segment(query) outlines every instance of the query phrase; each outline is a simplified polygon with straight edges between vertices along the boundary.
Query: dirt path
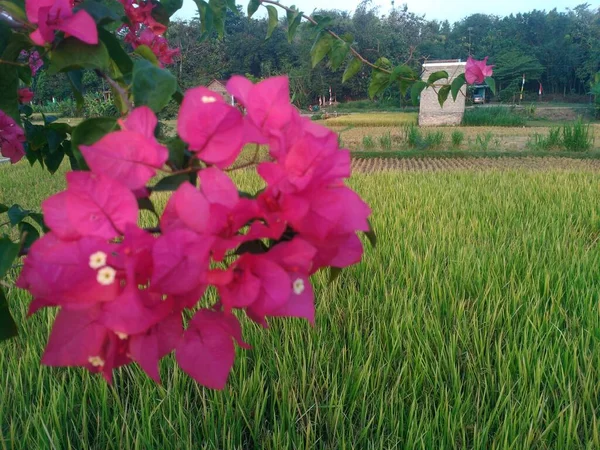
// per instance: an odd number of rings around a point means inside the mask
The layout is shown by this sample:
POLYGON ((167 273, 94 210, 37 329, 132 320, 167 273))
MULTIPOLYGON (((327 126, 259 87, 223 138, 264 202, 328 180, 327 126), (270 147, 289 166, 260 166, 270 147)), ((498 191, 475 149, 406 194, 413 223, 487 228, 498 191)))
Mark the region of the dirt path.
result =
POLYGON ((505 158, 386 158, 354 159, 352 163, 353 171, 360 173, 370 173, 382 171, 430 171, 469 170, 481 171, 486 170, 507 170, 514 169, 537 170, 571 170, 600 172, 600 160, 590 160, 550 157, 507 157, 505 158))

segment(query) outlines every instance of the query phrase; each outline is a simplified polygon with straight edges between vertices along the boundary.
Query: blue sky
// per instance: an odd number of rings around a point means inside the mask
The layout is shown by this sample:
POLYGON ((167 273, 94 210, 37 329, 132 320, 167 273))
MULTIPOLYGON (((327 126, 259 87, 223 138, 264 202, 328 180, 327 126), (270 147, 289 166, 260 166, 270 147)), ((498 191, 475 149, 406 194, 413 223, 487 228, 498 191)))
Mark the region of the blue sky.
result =
MULTIPOLYGON (((556 8, 561 11, 585 2, 581 0, 506 0, 491 2, 485 0, 396 0, 396 6, 406 3, 409 7, 409 11, 425 15, 429 19, 443 20, 447 19, 451 22, 455 22, 468 15, 475 13, 495 14, 502 16, 520 12, 526 12, 534 9, 549 10, 556 8)), ((329 9, 354 10, 360 0, 327 0, 326 2, 317 0, 281 0, 285 5, 295 4, 305 12, 310 12, 315 9, 321 7, 329 9)), ((177 17, 184 18, 192 18, 196 12, 195 3, 191 0, 184 0, 184 8, 178 12, 177 17)), ((391 0, 373 0, 373 4, 381 6, 382 13, 389 9, 391 4, 391 0)), ((236 2, 246 8, 248 0, 236 2)))

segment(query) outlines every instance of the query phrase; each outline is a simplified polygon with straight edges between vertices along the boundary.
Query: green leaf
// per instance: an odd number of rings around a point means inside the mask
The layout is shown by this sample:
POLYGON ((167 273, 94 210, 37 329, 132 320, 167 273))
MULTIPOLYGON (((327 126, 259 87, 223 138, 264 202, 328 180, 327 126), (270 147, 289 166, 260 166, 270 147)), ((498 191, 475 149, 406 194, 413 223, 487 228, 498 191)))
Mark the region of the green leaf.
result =
POLYGON ((80 70, 76 70, 74 71, 69 71, 67 74, 76 102, 77 109, 78 113, 82 112, 85 105, 85 101, 83 95, 83 85, 82 81, 83 77, 83 72, 80 70))
POLYGON ((160 67, 161 66, 159 61, 155 54, 148 46, 144 45, 139 45, 133 52, 137 54, 146 60, 151 62, 154 66, 160 67))
POLYGON ((168 140, 167 145, 169 152, 169 161, 174 168, 179 169, 183 168, 185 155, 185 144, 179 137, 175 137, 168 140))
POLYGON ((331 50, 333 37, 327 33, 323 33, 318 36, 313 45, 310 52, 311 56, 311 62, 313 69, 331 50))
POLYGON ((166 177, 160 180, 156 185, 151 188, 151 192, 155 192, 174 191, 182 184, 189 181, 189 177, 188 174, 178 174, 166 177))
POLYGON ((18 123, 20 123, 19 105, 18 98, 18 92, 19 80, 17 68, 18 67, 4 64, 0 64, 0 110, 1 110, 12 118, 18 123))
POLYGON ((451 89, 452 97, 455 102, 461 89, 466 82, 465 76, 464 73, 458 76, 452 81, 451 85, 451 89))
POLYGON ((302 19, 302 13, 296 10, 293 4, 290 11, 289 9, 286 14, 288 30, 288 43, 292 43, 294 36, 299 25, 302 19))
POLYGON ((277 9, 273 6, 267 4, 266 8, 268 12, 268 27, 266 37, 266 39, 269 39, 276 28, 277 28, 278 24, 278 13, 277 9))
POLYGON ((9 15, 18 20, 23 22, 27 22, 27 17, 24 9, 12 2, 7 0, 0 0, 0 7, 4 10, 9 13, 9 15))
POLYGON ((20 248, 20 245, 11 241, 8 237, 2 237, 0 240, 0 278, 1 280, 4 276, 12 266, 14 261, 18 256, 20 248))
POLYGON ((451 89, 451 85, 443 85, 438 91, 438 101, 441 107, 443 108, 443 106, 447 99, 451 89))
POLYGON ((417 81, 411 88, 411 97, 413 105, 418 105, 419 101, 419 97, 422 91, 427 87, 427 83, 423 81, 417 81))
POLYGON ((53 75, 59 72, 64 72, 79 69, 96 69, 102 71, 107 71, 109 67, 109 53, 106 47, 101 40, 98 45, 92 45, 86 44, 75 38, 72 37, 62 40, 51 53, 50 60, 50 65, 48 69, 48 74, 53 75))
POLYGON ((485 79, 485 83, 490 87, 490 89, 495 96, 496 93, 496 84, 494 78, 490 77, 486 77, 485 79))
POLYGON ((139 60, 134 63, 133 78, 133 84, 132 88, 134 100, 136 106, 145 105, 149 106, 153 111, 158 112, 168 104, 172 96, 178 89, 176 77, 169 71, 155 66, 147 60, 139 60))
POLYGON ((224 0, 209 0, 208 4, 210 9, 212 13, 212 19, 213 27, 217 32, 219 39, 222 39, 224 36, 225 22, 225 17, 227 6, 224 0))
POLYGON ((48 171, 53 174, 58 170, 63 160, 65 155, 64 150, 60 146, 60 150, 53 152, 45 154, 43 159, 48 171))
POLYGON ((436 82, 442 79, 448 79, 449 76, 447 71, 440 71, 430 74, 430 75, 427 82, 430 86, 434 84, 436 82))
POLYGON ((8 211, 8 206, 4 204, 0 204, 0 214, 2 214, 8 211))
POLYGON ((44 222, 43 218, 43 214, 39 213, 29 213, 29 218, 33 220, 41 227, 44 232, 46 232, 50 231, 49 229, 44 222))
POLYGON ((121 22, 122 18, 125 14, 123 6, 119 2, 112 0, 103 0, 102 2, 95 0, 85 0, 77 9, 84 9, 94 20, 98 25, 106 25, 115 22, 121 22))
POLYGON ((342 80, 343 84, 344 83, 356 75, 362 68, 362 62, 357 58, 353 58, 349 63, 346 68, 343 75, 342 80))
POLYGON ((3 288, 0 287, 0 341, 9 339, 18 335, 17 327, 12 317, 8 306, 8 302, 4 293, 3 288))
POLYGON ((162 5, 169 17, 170 17, 174 14, 180 9, 182 8, 183 4, 183 0, 160 0, 160 1, 162 5))
POLYGON ((138 206, 140 210, 146 210, 152 213, 159 220, 159 216, 152 202, 149 198, 140 198, 136 201, 138 202, 138 206))
POLYGON ((365 232, 365 235, 369 241, 372 247, 375 248, 377 244, 377 238, 376 234, 372 225, 372 223, 368 218, 369 230, 370 231, 365 232))
POLYGON ((368 91, 369 97, 372 99, 377 95, 381 93, 390 85, 391 81, 390 74, 377 69, 372 70, 371 82, 368 91))
POLYGON ((1 56, 8 45, 10 41, 12 33, 10 29, 5 25, 1 22, 0 23, 0 54, 1 56))
POLYGON ((31 211, 23 209, 20 205, 14 204, 9 208, 7 212, 9 220, 11 225, 14 226, 18 224, 27 217, 28 217, 31 211))
POLYGON ((122 46, 119 40, 111 33, 100 27, 98 30, 100 40, 104 43, 110 57, 114 62, 123 76, 124 76, 126 81, 133 70, 133 61, 125 51, 122 46))
POLYGON ((329 53, 329 57, 330 63, 332 70, 337 71, 346 59, 350 51, 350 45, 346 42, 338 39, 334 39, 331 46, 331 50, 329 53))
POLYGON ((79 148, 80 145, 92 145, 104 136, 115 129, 117 123, 115 118, 100 117, 88 119, 82 122, 75 128, 73 130, 71 141, 71 149, 73 156, 77 161, 80 170, 89 170, 79 148))
POLYGON ((21 238, 21 246, 24 248, 30 248, 33 243, 40 237, 39 232, 34 226, 27 222, 21 222, 19 225, 19 231, 21 238))
POLYGON ((247 10, 247 14, 249 19, 254 15, 259 8, 261 3, 260 4, 260 0, 250 0, 248 6, 247 10))

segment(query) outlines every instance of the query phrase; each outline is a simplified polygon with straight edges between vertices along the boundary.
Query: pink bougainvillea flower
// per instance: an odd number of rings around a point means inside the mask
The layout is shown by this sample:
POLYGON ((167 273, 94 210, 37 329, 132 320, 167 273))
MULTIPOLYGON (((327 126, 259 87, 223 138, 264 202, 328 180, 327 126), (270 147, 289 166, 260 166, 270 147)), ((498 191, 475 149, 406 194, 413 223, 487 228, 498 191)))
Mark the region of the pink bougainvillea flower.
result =
POLYGON ((85 237, 76 241, 63 241, 53 232, 45 235, 32 245, 25 260, 23 269, 17 282, 17 286, 30 292, 36 301, 29 310, 32 314, 38 307, 51 306, 63 306, 71 308, 85 308, 97 303, 111 301, 119 294, 118 274, 110 260, 114 247, 102 239, 94 237, 85 237))
POLYGON ((153 289, 165 294, 182 295, 199 289, 203 291, 209 266, 209 253, 212 239, 184 229, 180 229, 166 232, 158 238, 153 250, 154 268, 151 284, 153 289))
POLYGON ((25 104, 31 102, 31 99, 32 101, 34 95, 30 88, 22 88, 18 90, 19 101, 21 104, 25 104))
POLYGON ((242 348, 250 348, 242 339, 241 327, 236 317, 232 315, 206 309, 197 311, 176 350, 176 358, 179 365, 184 371, 199 383, 209 388, 220 390, 224 388, 235 359, 235 352, 234 339, 242 348))
POLYGON ((93 236, 109 239, 122 235, 128 224, 133 224, 137 223, 138 209, 137 202, 130 190, 118 182, 104 175, 85 172, 70 172, 66 175, 68 188, 65 192, 49 197, 42 205, 47 226, 63 239, 73 239, 79 236, 93 236))
POLYGON ((249 307, 258 301, 274 310, 284 305, 289 297, 292 287, 289 275, 280 265, 273 261, 265 254, 256 255, 252 254, 244 254, 231 268, 234 277, 232 282, 223 286, 217 286, 226 313, 234 308, 242 308, 249 307))
POLYGON ((20 52, 20 57, 28 60, 32 76, 35 76, 44 63, 43 62, 38 51, 33 51, 30 53, 24 50, 20 52))
POLYGON ((469 56, 466 64, 465 71, 465 76, 467 83, 471 85, 476 84, 480 84, 485 82, 485 78, 492 76, 493 72, 493 66, 488 66, 487 63, 488 57, 486 57, 481 61, 476 60, 469 56))
POLYGON ((140 35, 132 44, 136 48, 140 45, 145 45, 150 48, 162 65, 169 65, 174 63, 174 57, 180 54, 180 50, 177 48, 171 48, 166 38, 157 34, 149 28, 145 28, 140 35))
POLYGON ((86 11, 82 10, 73 13, 71 4, 69 0, 26 0, 26 9, 28 21, 33 24, 37 24, 38 28, 31 35, 32 41, 37 45, 43 45, 54 42, 54 31, 59 30, 88 44, 94 45, 98 43, 98 34, 96 25, 93 19, 86 11))
POLYGON ((286 271, 291 287, 286 301, 281 304, 267 301, 265 296, 260 297, 247 308, 248 316, 257 322, 265 325, 265 317, 269 316, 276 317, 295 317, 304 318, 312 324, 314 320, 314 294, 309 278, 317 250, 307 242, 299 238, 295 238, 290 241, 281 243, 273 247, 267 254, 268 258, 286 271))
POLYGON ((161 359, 175 349, 179 343, 183 333, 182 319, 180 313, 176 313, 170 315, 145 333, 130 336, 129 341, 129 353, 131 358, 154 380, 158 383, 160 382, 160 377, 158 369, 158 364, 161 359))
POLYGON ((295 108, 289 101, 289 81, 287 77, 273 77, 254 85, 246 78, 239 76, 233 76, 227 84, 227 89, 247 110, 245 133, 245 142, 255 142, 261 144, 270 143, 270 154, 276 157, 283 151, 286 146, 285 140, 294 137, 298 125, 300 121, 300 116, 295 108))
POLYGON ((162 167, 168 158, 168 150, 164 146, 159 144, 154 135, 154 130, 157 124, 157 117, 146 105, 133 110, 125 121, 120 121, 122 130, 114 132, 108 134, 92 145, 88 146, 79 146, 86 161, 93 172, 107 175, 125 185, 130 189, 136 191, 143 189, 148 181, 156 174, 156 170, 162 167))
POLYGON ((0 110, 0 154, 5 157, 9 158, 12 164, 17 162, 24 157, 25 153, 24 149, 25 135, 23 129, 9 116, 0 110))
POLYGON ((178 119, 178 132, 180 136, 189 146, 191 151, 197 152, 199 158, 207 163, 215 165, 220 168, 228 167, 235 161, 243 146, 244 128, 242 115, 239 110, 227 104, 220 95, 204 87, 199 87, 187 91, 180 109, 178 119))
POLYGON ((153 18, 152 13, 154 5, 151 1, 125 0, 118 0, 123 6, 129 22, 128 26, 131 32, 135 35, 139 30, 142 25, 147 26, 154 34, 161 35, 166 32, 167 28, 166 26, 158 22, 153 18))

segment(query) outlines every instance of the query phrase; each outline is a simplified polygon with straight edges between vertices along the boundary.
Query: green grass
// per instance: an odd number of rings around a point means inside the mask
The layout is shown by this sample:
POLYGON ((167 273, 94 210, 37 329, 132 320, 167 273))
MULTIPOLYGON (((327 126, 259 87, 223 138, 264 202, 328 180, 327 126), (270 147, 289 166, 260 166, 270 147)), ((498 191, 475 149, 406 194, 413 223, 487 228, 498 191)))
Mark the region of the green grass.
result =
MULTIPOLYGON (((0 345, 0 448, 47 449, 53 448, 226 449, 275 449, 298 448, 339 449, 600 449, 600 246, 600 192, 596 173, 510 171, 506 172, 388 173, 355 176, 351 184, 372 204, 379 246, 368 250, 363 263, 346 271, 329 287, 324 276, 316 275, 317 321, 314 328, 298 320, 273 320, 268 331, 244 322, 244 337, 255 349, 240 352, 225 392, 208 391, 191 382, 168 358, 161 366, 163 386, 155 386, 135 366, 117 371, 113 387, 79 369, 55 369, 38 366, 53 314, 47 311, 25 320, 28 296, 12 288, 9 303, 21 326, 20 338, 0 345)), ((0 202, 18 201, 32 207, 64 184, 59 174, 53 177, 22 166, 0 168, 0 202)), ((241 172, 236 177, 256 186, 256 180, 241 172)))
POLYGON ((476 107, 467 109, 464 114, 462 124, 465 126, 495 126, 502 127, 525 126, 527 122, 525 114, 519 114, 512 108, 497 106, 493 106, 489 107, 476 107))

